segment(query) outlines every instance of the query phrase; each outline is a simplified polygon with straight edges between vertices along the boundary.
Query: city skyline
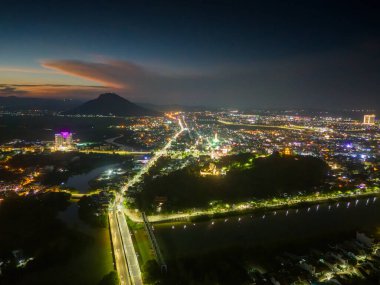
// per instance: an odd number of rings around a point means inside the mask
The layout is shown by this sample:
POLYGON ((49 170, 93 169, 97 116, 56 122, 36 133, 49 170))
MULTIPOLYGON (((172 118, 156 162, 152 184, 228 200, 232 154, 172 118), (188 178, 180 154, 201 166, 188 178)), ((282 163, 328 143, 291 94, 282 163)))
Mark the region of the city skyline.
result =
POLYGON ((90 5, 68 1, 4 1, 1 6, 6 13, 0 20, 1 29, 0 66, 0 96, 18 96, 29 97, 91 99, 104 92, 115 92, 133 101, 160 104, 175 104, 240 107, 275 108, 328 108, 335 105, 344 108, 379 108, 377 97, 380 92, 378 81, 379 69, 380 33, 378 16, 379 6, 375 1, 349 1, 342 4, 338 1, 323 2, 315 1, 287 3, 272 1, 266 4, 246 1, 198 1, 186 2, 163 1, 156 3, 148 1, 111 1, 92 1, 90 5))
POLYGON ((296 0, 292 1, 216 0, 1 0, 0 26, 0 285, 211 285, 330 284, 359 285, 380 284, 380 16, 380 1, 374 0, 296 0))

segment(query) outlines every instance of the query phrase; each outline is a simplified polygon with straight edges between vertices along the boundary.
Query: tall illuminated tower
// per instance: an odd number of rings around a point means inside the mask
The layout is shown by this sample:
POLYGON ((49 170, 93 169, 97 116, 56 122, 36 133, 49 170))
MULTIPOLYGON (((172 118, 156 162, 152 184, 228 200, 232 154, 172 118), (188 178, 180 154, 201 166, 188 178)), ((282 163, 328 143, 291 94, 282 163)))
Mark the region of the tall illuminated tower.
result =
POLYGON ((55 144, 54 146, 55 150, 60 150, 64 151, 66 150, 70 150, 73 148, 72 139, 72 133, 70 132, 65 131, 55 134, 55 144))

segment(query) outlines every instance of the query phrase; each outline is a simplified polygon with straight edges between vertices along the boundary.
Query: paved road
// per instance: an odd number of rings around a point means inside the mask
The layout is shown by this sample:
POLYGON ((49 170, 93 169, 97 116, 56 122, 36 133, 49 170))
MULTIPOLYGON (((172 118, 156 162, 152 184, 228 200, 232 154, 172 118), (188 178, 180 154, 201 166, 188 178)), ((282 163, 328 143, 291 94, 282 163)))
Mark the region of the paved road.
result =
POLYGON ((143 285, 141 273, 137 257, 133 244, 131 236, 126 220, 125 216, 122 211, 118 211, 117 214, 118 221, 120 233, 123 241, 123 245, 126 258, 129 272, 132 282, 132 284, 137 285, 143 285))
MULTIPOLYGON (((136 253, 133 244, 131 236, 126 220, 125 216, 122 210, 124 198, 120 195, 117 195, 115 200, 114 209, 110 211, 110 223, 113 241, 115 238, 118 250, 115 246, 115 256, 120 279, 127 280, 126 276, 129 276, 128 283, 122 283, 122 285, 126 284, 139 285, 143 284, 139 265, 136 253), (116 253, 120 253, 121 251, 123 256, 116 256, 116 253), (122 250, 118 249, 122 246, 122 250), (128 274, 124 274, 126 270, 128 274), (118 207, 121 210, 117 210, 118 207)), ((159 158, 167 153, 167 151, 171 146, 172 142, 176 140, 179 135, 185 130, 180 119, 178 119, 180 129, 168 142, 162 149, 155 153, 155 154, 143 168, 130 180, 123 186, 122 191, 123 192, 127 191, 128 187, 133 185, 140 180, 143 175, 152 167, 159 158)))
POLYGON ((116 268, 119 276, 120 282, 121 285, 128 285, 132 284, 129 275, 126 258, 124 252, 123 244, 122 241, 117 220, 116 211, 110 211, 109 214, 109 219, 111 231, 112 240, 115 259, 116 264, 116 268))
POLYGON ((178 119, 178 123, 180 127, 180 130, 171 138, 169 140, 163 148, 156 152, 155 153, 153 157, 151 157, 149 161, 141 168, 139 172, 135 174, 135 176, 126 183, 122 188, 122 193, 127 191, 129 186, 130 187, 132 186, 136 183, 140 181, 144 174, 148 172, 151 167, 156 163, 159 158, 166 155, 168 150, 171 146, 173 142, 177 139, 180 134, 186 130, 183 126, 181 119, 178 119))
POLYGON ((79 152, 88 154, 89 153, 93 153, 110 154, 128 155, 137 155, 148 154, 151 152, 147 151, 136 151, 118 150, 98 150, 92 149, 94 150, 79 150, 79 152))

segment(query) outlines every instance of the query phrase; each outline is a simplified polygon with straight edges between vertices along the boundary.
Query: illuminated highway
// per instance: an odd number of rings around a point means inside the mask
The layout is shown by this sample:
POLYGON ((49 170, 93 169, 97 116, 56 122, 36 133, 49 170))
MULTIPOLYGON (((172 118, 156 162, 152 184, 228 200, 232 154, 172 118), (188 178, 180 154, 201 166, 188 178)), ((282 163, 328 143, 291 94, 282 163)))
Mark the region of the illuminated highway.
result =
POLYGON ((122 192, 126 192, 128 189, 128 187, 132 186, 141 179, 142 176, 149 171, 150 168, 156 163, 159 158, 167 154, 167 150, 171 147, 172 142, 176 140, 181 133, 185 130, 181 121, 181 119, 178 119, 178 123, 180 127, 180 129, 167 143, 162 149, 156 152, 155 153, 153 157, 146 163, 144 167, 142 167, 138 173, 123 186, 122 191, 122 192))
POLYGON ((139 285, 143 284, 142 280, 141 273, 137 257, 133 244, 131 236, 126 220, 125 216, 122 211, 118 211, 116 215, 118 219, 119 230, 122 238, 124 251, 126 257, 128 268, 129 273, 132 281, 132 284, 139 285))
POLYGON ((129 276, 127 264, 125 255, 123 247, 123 244, 119 229, 117 220, 116 213, 115 211, 110 211, 109 214, 109 221, 111 233, 113 247, 116 266, 117 271, 119 276, 120 282, 121 285, 127 285, 131 284, 131 282, 129 276))
MULTIPOLYGON (((180 130, 175 134, 161 150, 157 151, 154 155, 146 164, 135 176, 126 183, 122 189, 122 192, 126 192, 128 188, 128 187, 132 186, 139 181, 144 174, 148 172, 151 167, 156 163, 159 158, 167 154, 167 150, 171 147, 173 141, 175 141, 178 137, 180 135, 186 130, 187 130, 183 125, 183 124, 180 118, 178 120, 179 127, 180 125, 180 130)), ((136 222, 143 222, 143 220, 140 215, 135 213, 124 207, 124 213, 132 220, 136 222)), ((122 200, 123 199, 119 198, 119 204, 122 205, 122 200)))
POLYGON ((118 150, 97 150, 93 149, 95 150, 78 150, 78 152, 89 154, 90 153, 108 154, 129 155, 138 155, 149 154, 149 152, 147 151, 136 151, 118 150))
POLYGON ((130 231, 127 224, 126 219, 123 213, 115 208, 109 212, 109 219, 114 252, 116 265, 116 268, 118 272, 121 284, 124 285, 142 285, 143 283, 140 269, 136 253, 134 249, 130 231))
MULTIPOLYGON (((124 200, 122 195, 117 195, 113 209, 109 212, 112 238, 114 245, 116 264, 120 280, 122 285, 126 284, 139 285, 143 284, 142 279, 141 272, 136 253, 124 213, 123 208, 123 204, 124 200)), ((157 151, 149 161, 137 174, 124 185, 122 189, 122 193, 128 190, 128 188, 138 182, 141 178, 156 162, 162 156, 167 154, 167 150, 171 147, 172 142, 176 140, 177 138, 185 129, 180 119, 178 119, 178 122, 180 129, 167 143, 161 150, 157 151)))

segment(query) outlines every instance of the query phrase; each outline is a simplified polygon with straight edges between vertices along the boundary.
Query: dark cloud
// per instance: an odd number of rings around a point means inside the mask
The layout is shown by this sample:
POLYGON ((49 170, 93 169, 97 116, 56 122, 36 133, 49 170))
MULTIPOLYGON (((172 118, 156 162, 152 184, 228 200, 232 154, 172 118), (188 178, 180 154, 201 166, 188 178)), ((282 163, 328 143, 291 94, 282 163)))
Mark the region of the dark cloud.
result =
POLYGON ((102 86, 82 85, 76 85, 54 84, 0 84, 0 96, 19 96, 26 97, 24 96, 35 97, 56 97, 65 98, 63 97, 72 98, 90 98, 99 93, 104 92, 104 90, 108 90, 108 88, 102 86))
POLYGON ((281 107, 317 107, 326 108, 339 106, 344 107, 350 106, 361 107, 377 105, 377 96, 380 92, 379 78, 380 72, 380 58, 375 44, 365 44, 342 51, 335 51, 324 53, 314 53, 279 59, 251 61, 245 64, 223 64, 198 72, 194 70, 188 73, 185 69, 177 70, 171 70, 167 68, 155 69, 122 60, 103 60, 99 62, 94 62, 71 60, 51 60, 43 62, 43 66, 68 74, 97 82, 135 101, 146 101, 165 104, 172 103, 217 105, 222 106, 281 107))
MULTIPOLYGON (((201 104, 227 106, 278 107, 370 107, 380 104, 377 99, 379 92, 380 25, 379 16, 380 0, 342 1, 298 0, 294 1, 206 0, 182 1, 167 0, 163 1, 93 0, 90 5, 85 1, 20 1, 4 0, 1 7, 5 12, 0 19, 0 62, 13 68, 3 68, 3 72, 23 72, 22 76, 14 78, 9 82, 32 82, 37 78, 40 83, 43 75, 40 69, 31 68, 38 59, 52 59, 42 62, 49 72, 49 82, 84 82, 62 77, 59 72, 93 81, 95 86, 61 86, 57 85, 31 86, 16 86, 10 92, 32 96, 93 97, 105 90, 116 92, 133 100, 157 103, 201 104), (91 60, 93 55, 101 55, 117 60, 91 60), (29 68, 17 68, 20 63, 29 65, 29 68)), ((8 73, 4 80, 10 80, 8 73)))
POLYGON ((131 62, 119 60, 104 60, 100 62, 92 62, 73 60, 49 60, 42 63, 44 67, 53 69, 69 75, 75 76, 103 84, 107 87, 127 96, 132 97, 136 100, 152 100, 159 103, 166 103, 173 100, 177 102, 180 100, 189 98, 181 98, 181 94, 187 96, 192 96, 193 92, 192 90, 197 91, 200 86, 212 81, 217 74, 192 71, 191 72, 181 71, 177 72, 173 71, 158 71, 131 62))
POLYGON ((0 96, 19 96, 26 95, 28 92, 24 90, 20 90, 16 87, 7 85, 0 85, 0 96))

